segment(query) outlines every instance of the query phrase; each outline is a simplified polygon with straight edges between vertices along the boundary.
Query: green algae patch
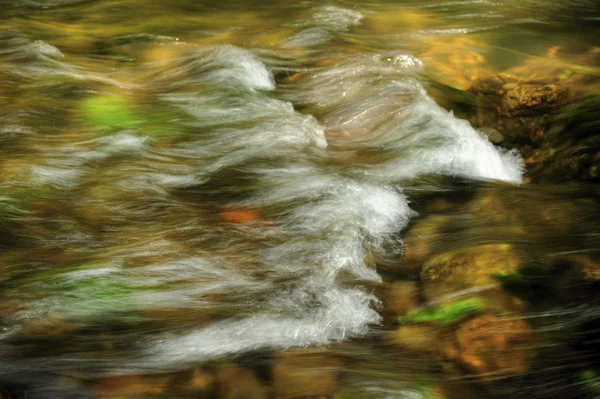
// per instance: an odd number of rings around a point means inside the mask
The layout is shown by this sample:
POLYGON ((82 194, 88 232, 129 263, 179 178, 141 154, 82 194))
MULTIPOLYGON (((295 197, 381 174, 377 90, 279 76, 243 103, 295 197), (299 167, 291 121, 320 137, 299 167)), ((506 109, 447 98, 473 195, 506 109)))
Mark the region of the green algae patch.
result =
POLYGON ((106 94, 88 98, 82 104, 83 124, 93 130, 95 136, 107 136, 116 134, 123 130, 128 130, 128 133, 147 138, 150 143, 181 138, 186 135, 187 131, 179 126, 180 122, 186 115, 180 111, 154 103, 146 104, 134 103, 132 99, 122 96, 111 94, 106 94))
POLYGON ((398 318, 398 322, 401 324, 420 323, 433 323, 450 324, 461 320, 471 315, 484 307, 485 307, 485 301, 479 298, 470 298, 458 302, 436 306, 428 307, 424 309, 416 310, 398 318))
POLYGON ((51 313, 64 315, 69 318, 86 319, 92 319, 114 315, 131 319, 129 315, 137 309, 139 304, 135 297, 136 293, 142 290, 133 283, 125 279, 120 265, 101 263, 83 264, 57 267, 28 274, 28 275, 20 280, 21 286, 25 287, 43 297, 52 297, 52 301, 47 303, 46 310, 51 313))
POLYGON ((107 94, 89 98, 84 101, 83 108, 86 123, 94 127, 113 128, 126 128, 136 126, 140 121, 140 117, 134 112, 132 103, 127 99, 120 96, 107 94))

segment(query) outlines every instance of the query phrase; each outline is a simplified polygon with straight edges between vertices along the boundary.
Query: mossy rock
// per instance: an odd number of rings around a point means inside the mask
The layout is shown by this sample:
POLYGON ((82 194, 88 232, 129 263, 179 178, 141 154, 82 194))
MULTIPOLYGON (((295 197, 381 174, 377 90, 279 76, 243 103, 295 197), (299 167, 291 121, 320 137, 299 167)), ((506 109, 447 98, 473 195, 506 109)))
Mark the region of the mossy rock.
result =
POLYGON ((439 314, 435 313, 421 316, 433 318, 438 316, 443 320, 448 320, 462 315, 467 311, 479 310, 484 307, 491 311, 502 313, 520 313, 523 309, 525 304, 522 300, 504 291, 501 285, 493 276, 512 274, 516 273, 523 263, 525 257, 509 244, 487 244, 463 248, 446 252, 432 258, 425 263, 421 272, 421 278, 426 299, 431 303, 435 303, 441 310, 439 314), (454 303, 459 304, 456 308, 451 307, 445 308, 440 306, 454 303), (465 306, 461 307, 461 301, 465 306))
POLYGON ((511 244, 487 244, 463 248, 447 252, 432 258, 426 262, 421 273, 426 298, 430 301, 438 300, 444 296, 461 290, 498 284, 491 276, 499 274, 508 274, 515 273, 522 264, 522 258, 511 244))

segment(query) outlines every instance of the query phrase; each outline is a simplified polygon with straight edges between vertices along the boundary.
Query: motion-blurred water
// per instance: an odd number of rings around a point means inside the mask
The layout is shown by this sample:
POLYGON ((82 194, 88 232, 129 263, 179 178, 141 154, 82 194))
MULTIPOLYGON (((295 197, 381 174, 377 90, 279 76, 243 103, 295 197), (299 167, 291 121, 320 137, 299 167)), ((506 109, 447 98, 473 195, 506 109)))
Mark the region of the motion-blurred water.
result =
POLYGON ((0 289, 2 373, 10 380, 21 372, 68 372, 76 369, 89 376, 181 370, 208 360, 247 353, 335 343, 368 336, 382 322, 380 301, 373 291, 384 283, 377 264, 395 259, 393 268, 402 268, 403 231, 411 220, 428 215, 414 210, 421 197, 452 190, 450 182, 504 182, 515 186, 523 182, 524 164, 520 152, 491 144, 485 135, 430 97, 436 82, 456 87, 483 71, 517 65, 529 56, 541 57, 550 45, 568 43, 567 57, 595 44, 579 26, 593 26, 598 10, 593 2, 479 1, 333 2, 210 3, 179 0, 161 4, 150 1, 10 1, 0 6, 0 247, 0 289))

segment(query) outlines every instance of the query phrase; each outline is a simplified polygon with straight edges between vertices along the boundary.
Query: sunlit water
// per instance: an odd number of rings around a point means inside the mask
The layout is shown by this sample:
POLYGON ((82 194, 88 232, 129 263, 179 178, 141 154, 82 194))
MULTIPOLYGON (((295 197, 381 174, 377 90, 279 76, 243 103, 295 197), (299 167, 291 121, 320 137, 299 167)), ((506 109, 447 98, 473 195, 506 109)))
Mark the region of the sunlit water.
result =
MULTIPOLYGON (((118 1, 11 1, 0 6, 0 214, 2 260, 0 265, 2 320, 0 377, 35 387, 40 397, 61 397, 44 374, 81 372, 83 376, 176 371, 207 361, 248 353, 327 345, 372 336, 382 321, 381 304, 375 292, 385 282, 380 270, 403 270, 403 231, 411 221, 427 216, 427 210, 414 211, 424 201, 492 181, 491 187, 509 192, 504 202, 515 205, 552 197, 551 190, 521 188, 525 166, 519 151, 495 146, 469 123, 431 98, 432 79, 455 85, 454 69, 469 74, 472 63, 454 64, 453 53, 468 61, 473 54, 483 54, 497 70, 519 64, 526 55, 540 56, 550 44, 571 42, 574 53, 588 45, 597 10, 593 2, 489 1, 408 1, 401 4, 351 3, 198 4, 191 2, 118 1), (39 320, 50 320, 42 329, 66 323, 70 332, 50 340, 30 340, 24 332, 39 320), (496 43, 483 49, 477 40, 496 43)), ((437 245, 508 240, 525 243, 541 253, 595 251, 596 239, 568 240, 552 230, 539 240, 531 235, 508 236, 480 220, 472 221, 454 215, 456 229, 437 245)), ((400 381, 372 375, 356 385, 355 397, 418 398, 400 381)), ((580 213, 581 234, 593 234, 596 205, 585 202, 580 213)), ((366 345, 355 356, 368 367, 369 362, 396 367, 366 345)), ((563 202, 583 195, 575 190, 561 197, 563 202)), ((572 221, 553 221, 559 230, 572 221)), ((401 368, 411 370, 400 355, 401 368)))

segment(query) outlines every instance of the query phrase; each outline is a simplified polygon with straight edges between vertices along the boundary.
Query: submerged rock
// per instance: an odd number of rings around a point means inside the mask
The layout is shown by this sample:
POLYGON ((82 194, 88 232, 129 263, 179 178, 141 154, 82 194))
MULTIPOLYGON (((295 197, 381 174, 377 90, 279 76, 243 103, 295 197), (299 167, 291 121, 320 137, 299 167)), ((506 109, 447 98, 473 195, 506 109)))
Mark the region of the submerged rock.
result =
POLYGON ((452 342, 445 347, 444 353, 446 358, 454 361, 470 373, 482 376, 490 374, 515 374, 525 372, 529 366, 529 361, 533 353, 533 331, 529 324, 521 319, 500 318, 492 315, 483 315, 461 325, 455 332, 452 342))
POLYGON ((501 144, 505 139, 504 135, 497 130, 493 128, 480 128, 479 131, 485 135, 488 139, 488 140, 494 144, 501 144))
POLYGON ((217 374, 217 378, 219 385, 218 399, 267 399, 269 396, 267 390, 251 370, 229 364, 221 367, 217 374))
POLYGON ((503 293, 494 276, 515 273, 523 263, 523 258, 511 244, 489 244, 469 247, 447 252, 432 258, 424 264, 421 276, 425 298, 431 302, 447 301, 454 302, 473 295, 485 300, 486 307, 504 310, 521 308, 518 300, 503 293))
POLYGON ((416 282, 408 281, 395 281, 387 286, 387 291, 383 299, 384 304, 384 308, 382 312, 384 318, 394 319, 397 317, 408 313, 419 306, 418 299, 418 287, 416 282))
POLYGON ((335 390, 339 375, 342 370, 343 365, 342 361, 335 357, 329 355, 317 353, 304 353, 299 351, 281 352, 277 357, 276 363, 273 369, 273 388, 276 396, 282 398, 299 398, 323 396, 329 395, 335 390))
POLYGON ((527 247, 526 253, 533 250, 546 253, 549 246, 556 250, 569 250, 573 246, 568 237, 578 236, 578 243, 581 248, 596 248, 599 242, 596 235, 588 232, 597 232, 597 224, 595 218, 599 211, 598 202, 585 194, 568 196, 568 192, 558 193, 554 188, 550 189, 541 188, 534 190, 525 187, 487 186, 479 189, 473 199, 467 206, 468 225, 477 236, 496 240, 500 239, 519 244, 520 247, 527 247))
POLYGON ((75 331, 75 327, 68 322, 65 318, 58 316, 48 316, 48 317, 31 321, 24 326, 20 332, 21 336, 28 339, 63 339, 69 337, 75 331))
MULTIPOLYGON (((471 115, 471 121, 476 127, 496 129, 507 138, 503 143, 509 147, 516 147, 526 160, 527 172, 533 181, 558 182, 574 180, 596 181, 600 176, 600 159, 597 155, 600 148, 600 141, 594 138, 599 126, 597 121, 600 108, 597 93, 600 82, 597 69, 580 65, 570 64, 562 60, 542 59, 533 56, 522 64, 495 75, 478 77, 466 91, 472 98, 459 100, 468 108, 467 115, 471 115)), ((583 60, 592 56, 591 52, 579 58, 583 60)), ((459 110, 465 106, 455 105, 459 110)))
POLYGON ((432 215, 425 218, 416 220, 414 224, 410 226, 408 231, 404 240, 404 262, 420 262, 424 261, 434 253, 440 245, 441 247, 440 238, 446 230, 446 226, 450 221, 450 217, 443 215, 432 215))
POLYGON ((98 398, 123 398, 158 397, 166 392, 170 375, 124 375, 122 376, 110 376, 103 378, 95 385, 94 390, 98 398))
POLYGON ((437 352, 439 345, 439 329, 437 326, 426 324, 412 324, 399 326, 390 336, 392 343, 402 349, 420 353, 427 353, 431 354, 437 352))
POLYGON ((508 84, 503 87, 509 87, 504 93, 501 98, 500 108, 502 113, 508 116, 534 116, 546 113, 558 108, 566 103, 568 96, 568 89, 558 84, 548 84, 544 85, 536 84, 508 84))

